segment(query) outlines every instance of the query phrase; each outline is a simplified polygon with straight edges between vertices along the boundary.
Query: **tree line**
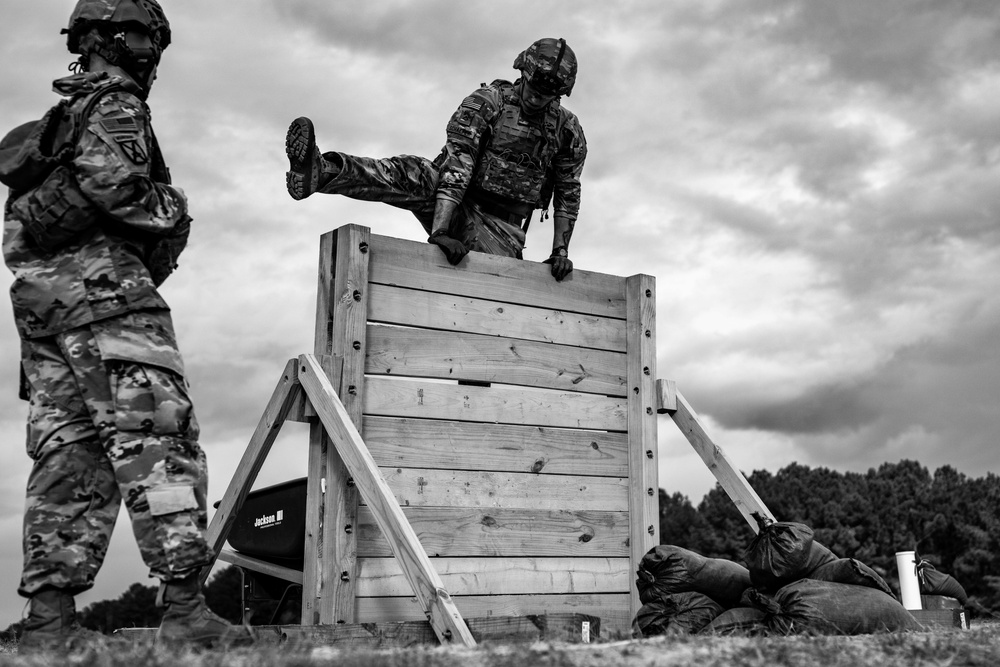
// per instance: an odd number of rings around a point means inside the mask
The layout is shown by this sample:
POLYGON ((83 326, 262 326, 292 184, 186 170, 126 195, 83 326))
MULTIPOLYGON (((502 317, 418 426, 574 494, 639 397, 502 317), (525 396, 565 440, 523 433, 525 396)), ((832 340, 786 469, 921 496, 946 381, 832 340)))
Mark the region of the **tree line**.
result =
MULTIPOLYGON (((841 472, 792 464, 774 473, 757 469, 747 479, 778 521, 797 521, 812 527, 818 540, 840 557, 858 559, 878 571, 891 585, 898 586, 894 553, 911 549, 932 562, 938 570, 954 576, 976 604, 1000 612, 1000 477, 992 473, 980 478, 970 478, 947 465, 932 473, 915 461, 905 460, 895 463, 887 463, 863 473, 841 472)), ((683 547, 706 556, 742 562, 742 553, 755 534, 718 484, 695 507, 685 495, 659 490, 659 517, 661 542, 683 547)), ((94 602, 80 612, 80 622, 84 627, 107 633, 122 627, 158 627, 161 611, 154 606, 157 587, 134 583, 117 599, 94 602)), ((232 623, 242 620, 242 577, 237 567, 226 567, 212 576, 205 589, 208 606, 232 623)), ((11 638, 18 633, 20 623, 13 624, 0 634, 11 638)))
MULTIPOLYGON (((832 550, 839 557, 856 559, 877 570, 892 586, 898 586, 894 552, 912 550, 961 583, 973 602, 993 611, 1000 611, 1000 478, 991 472, 980 478, 970 478, 947 465, 932 472, 915 461, 903 460, 897 463, 885 463, 864 473, 840 472, 793 463, 773 474, 759 469, 746 478, 777 520, 805 523, 815 531, 815 539, 832 550)), ((755 534, 719 484, 695 507, 684 494, 660 491, 659 499, 661 543, 678 545, 706 556, 742 562, 743 552, 755 534)))

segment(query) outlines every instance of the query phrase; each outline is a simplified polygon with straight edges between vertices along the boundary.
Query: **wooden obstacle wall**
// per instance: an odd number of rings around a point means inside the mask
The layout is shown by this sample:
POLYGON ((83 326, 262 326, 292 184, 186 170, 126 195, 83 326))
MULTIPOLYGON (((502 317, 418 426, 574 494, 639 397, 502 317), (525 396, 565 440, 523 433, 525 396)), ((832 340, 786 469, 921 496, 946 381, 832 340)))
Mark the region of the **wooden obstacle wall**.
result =
MULTIPOLYGON (((368 228, 349 225, 322 236, 315 354, 343 362, 329 371, 338 395, 461 614, 466 618, 572 612, 602 617, 602 634, 626 631, 639 603, 633 580, 639 558, 658 542, 655 335, 655 283, 650 276, 620 277, 579 270, 558 284, 546 265, 475 253, 453 268, 433 245, 369 234, 368 228)), ((373 517, 320 425, 313 425, 310 476, 325 478, 325 490, 311 484, 303 582, 303 624, 319 624, 422 620, 426 617, 373 517)))

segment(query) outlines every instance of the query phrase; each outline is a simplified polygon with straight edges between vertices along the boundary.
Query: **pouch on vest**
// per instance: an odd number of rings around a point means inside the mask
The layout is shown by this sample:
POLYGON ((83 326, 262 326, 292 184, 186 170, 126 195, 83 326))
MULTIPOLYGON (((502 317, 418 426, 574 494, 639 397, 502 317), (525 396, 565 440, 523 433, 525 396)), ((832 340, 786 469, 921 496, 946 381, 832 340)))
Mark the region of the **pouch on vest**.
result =
POLYGON ((68 102, 63 100, 48 110, 42 119, 25 123, 11 130, 0 142, 0 182, 6 185, 14 192, 20 192, 32 188, 45 178, 56 166, 72 157, 73 145, 62 143, 57 149, 53 145, 57 130, 64 118, 68 102))
POLYGON ((101 214, 98 208, 83 194, 69 168, 61 164, 51 171, 41 184, 14 200, 8 205, 22 223, 27 233, 43 251, 51 252, 68 241, 79 237, 81 233, 96 223, 101 214))

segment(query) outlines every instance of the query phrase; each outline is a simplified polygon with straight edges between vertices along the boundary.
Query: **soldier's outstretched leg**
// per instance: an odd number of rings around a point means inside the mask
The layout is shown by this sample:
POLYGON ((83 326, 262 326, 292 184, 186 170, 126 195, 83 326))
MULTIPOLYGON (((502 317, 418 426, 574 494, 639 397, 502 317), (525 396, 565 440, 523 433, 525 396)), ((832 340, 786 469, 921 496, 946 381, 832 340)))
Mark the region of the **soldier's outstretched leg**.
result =
POLYGON ((286 134, 285 145, 289 166, 286 176, 286 185, 291 198, 300 200, 314 193, 339 194, 356 200, 380 202, 413 212, 429 234, 435 205, 435 195, 438 183, 438 170, 432 161, 419 156, 402 155, 386 158, 360 157, 338 152, 321 152, 316 143, 316 132, 309 118, 301 117, 292 121, 286 134))

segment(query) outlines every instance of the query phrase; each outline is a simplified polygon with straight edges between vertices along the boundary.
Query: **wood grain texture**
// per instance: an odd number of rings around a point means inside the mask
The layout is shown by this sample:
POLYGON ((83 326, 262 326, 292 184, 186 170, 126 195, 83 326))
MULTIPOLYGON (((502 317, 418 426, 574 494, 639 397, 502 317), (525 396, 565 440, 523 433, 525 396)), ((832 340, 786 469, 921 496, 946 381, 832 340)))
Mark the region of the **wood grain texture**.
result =
POLYGON ((297 570, 281 566, 265 561, 247 556, 234 550, 223 549, 218 556, 219 560, 232 564, 244 569, 279 578, 292 583, 303 584, 303 573, 297 570))
POLYGON ((421 469, 381 468, 381 472, 400 506, 425 507, 454 507, 513 508, 551 510, 572 508, 577 511, 603 510, 610 511, 628 511, 628 478, 615 478, 421 469))
MULTIPOLYGON (((257 645, 276 645, 286 642, 293 647, 300 645, 309 647, 319 645, 348 649, 363 648, 373 649, 408 648, 437 642, 431 625, 425 621, 406 621, 391 623, 371 623, 304 628, 293 626, 256 626, 252 627, 257 645)), ((478 641, 501 642, 505 644, 535 642, 539 641, 580 643, 583 623, 589 624, 592 640, 600 639, 600 617, 581 614, 546 614, 542 615, 493 617, 465 619, 472 635, 478 641)))
POLYGON ((471 380, 624 397, 626 381, 626 354, 570 346, 500 338, 495 336, 382 326, 368 327, 365 373, 456 380, 471 380))
MULTIPOLYGON (((472 557, 540 557, 545 556, 571 558, 600 556, 607 557, 628 557, 628 513, 597 510, 580 511, 491 508, 403 507, 404 514, 429 556, 472 557)), ((388 557, 393 553, 368 509, 361 506, 358 516, 358 557, 388 557)))
MULTIPOLYGON (((355 225, 348 225, 322 236, 314 349, 317 354, 324 349, 340 360, 339 384, 333 385, 354 425, 360 429, 362 413, 361 393, 364 380, 364 352, 367 316, 370 229, 355 225)), ((322 552, 322 574, 319 589, 318 608, 320 623, 353 622, 353 616, 356 579, 355 535, 344 530, 344 526, 355 523, 359 498, 357 489, 347 483, 348 475, 336 449, 328 446, 323 476, 326 486, 321 532, 318 543, 322 552)))
MULTIPOLYGON (((630 597, 627 593, 616 594, 530 595, 456 596, 453 600, 464 617, 494 617, 517 616, 552 613, 575 613, 591 615, 601 618, 602 638, 629 637, 631 628, 630 597)), ((416 599, 412 597, 383 597, 379 598, 357 598, 357 615, 359 623, 374 623, 386 621, 409 621, 422 620, 424 616, 416 599)))
MULTIPOLYGON (((634 573, 627 558, 604 558, 591 557, 574 559, 558 558, 434 558, 431 563, 451 595, 500 595, 595 593, 621 593, 627 591, 634 573)), ((414 592, 396 559, 392 558, 360 558, 360 576, 357 595, 361 597, 411 596, 414 592)))
POLYGON ((335 445, 357 488, 389 542, 395 557, 425 611, 429 614, 431 623, 441 643, 449 643, 453 640, 466 646, 474 646, 475 642, 413 531, 395 500, 389 487, 369 453, 345 406, 341 403, 323 369, 313 355, 300 355, 299 379, 319 417, 335 445))
POLYGON ((756 533, 760 530, 757 522, 752 515, 757 513, 774 521, 774 517, 740 471, 723 450, 712 441, 700 420, 680 391, 676 394, 677 410, 671 414, 673 420, 734 503, 737 509, 756 533))
POLYGON ((424 468, 445 468, 455 470, 470 470, 621 477, 628 477, 628 442, 626 433, 600 431, 386 417, 366 416, 363 421, 365 441, 374 459, 383 467, 424 468))
POLYGON ((475 252, 471 253, 457 266, 450 266, 439 249, 429 244, 417 244, 410 241, 371 234, 371 281, 376 283, 519 304, 532 307, 544 308, 625 319, 624 278, 577 269, 561 282, 553 280, 549 265, 475 252))
POLYGON ((623 319, 526 306, 482 298, 473 298, 371 283, 369 287, 369 318, 372 322, 451 331, 482 334, 621 352, 625 352, 625 323, 623 319))
MULTIPOLYGON (((629 436, 631 553, 633 571, 637 570, 642 557, 660 542, 658 500, 658 447, 655 381, 656 375, 656 306, 655 279, 646 275, 634 275, 626 280, 627 310, 628 370, 628 432, 629 436)), ((633 617, 642 606, 637 589, 633 586, 631 603, 633 617)))
POLYGON ((504 386, 481 387, 460 385, 426 380, 416 381, 382 377, 368 377, 365 382, 364 393, 365 414, 383 416, 467 421, 618 431, 627 430, 626 399, 578 393, 538 390, 504 386))

